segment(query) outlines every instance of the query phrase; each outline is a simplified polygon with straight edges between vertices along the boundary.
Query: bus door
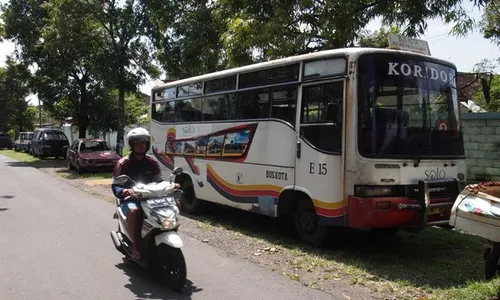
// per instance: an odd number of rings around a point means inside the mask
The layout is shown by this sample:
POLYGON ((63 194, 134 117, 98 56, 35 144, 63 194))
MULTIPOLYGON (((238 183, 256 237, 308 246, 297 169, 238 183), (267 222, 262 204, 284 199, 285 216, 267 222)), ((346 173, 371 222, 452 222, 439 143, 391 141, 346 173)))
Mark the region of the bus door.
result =
POLYGON ((309 194, 313 201, 319 223, 333 225, 344 225, 344 193, 343 189, 344 159, 343 129, 344 125, 345 79, 338 79, 304 84, 300 86, 297 119, 297 146, 295 172, 295 184, 296 190, 301 190, 309 194))

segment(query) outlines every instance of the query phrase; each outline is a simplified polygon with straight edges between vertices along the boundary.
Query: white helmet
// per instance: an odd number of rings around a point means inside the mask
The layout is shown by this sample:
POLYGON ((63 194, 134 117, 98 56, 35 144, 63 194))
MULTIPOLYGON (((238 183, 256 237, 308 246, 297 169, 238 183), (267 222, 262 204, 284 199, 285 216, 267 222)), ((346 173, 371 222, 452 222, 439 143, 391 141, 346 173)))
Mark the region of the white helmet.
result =
POLYGON ((128 142, 130 149, 133 150, 132 146, 134 142, 139 141, 146 141, 147 143, 147 148, 146 152, 150 150, 149 149, 151 144, 151 136, 148 130, 140 127, 139 128, 135 128, 129 131, 126 137, 126 142, 128 142))

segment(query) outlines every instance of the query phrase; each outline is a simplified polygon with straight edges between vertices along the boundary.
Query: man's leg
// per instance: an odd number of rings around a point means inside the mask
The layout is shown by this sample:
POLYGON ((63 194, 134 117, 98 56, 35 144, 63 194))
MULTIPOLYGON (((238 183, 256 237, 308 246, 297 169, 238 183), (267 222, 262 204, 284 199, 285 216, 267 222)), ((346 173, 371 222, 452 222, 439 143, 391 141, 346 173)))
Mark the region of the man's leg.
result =
POLYGON ((131 258, 137 261, 140 257, 139 245, 140 239, 140 229, 138 225, 139 221, 139 209, 137 205, 133 202, 125 202, 122 209, 127 218, 128 229, 128 233, 129 233, 133 243, 133 250, 131 254, 131 258))

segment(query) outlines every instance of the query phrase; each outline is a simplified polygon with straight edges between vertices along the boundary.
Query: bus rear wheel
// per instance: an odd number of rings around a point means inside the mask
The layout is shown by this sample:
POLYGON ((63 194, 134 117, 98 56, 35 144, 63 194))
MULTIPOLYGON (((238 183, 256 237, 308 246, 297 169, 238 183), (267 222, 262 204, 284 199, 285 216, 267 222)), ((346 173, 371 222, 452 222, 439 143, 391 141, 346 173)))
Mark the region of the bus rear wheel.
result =
POLYGON ((325 225, 319 224, 317 215, 312 201, 305 201, 303 200, 298 203, 294 217, 295 227, 298 235, 302 241, 309 244, 318 246, 323 244, 327 235, 327 228, 325 225))

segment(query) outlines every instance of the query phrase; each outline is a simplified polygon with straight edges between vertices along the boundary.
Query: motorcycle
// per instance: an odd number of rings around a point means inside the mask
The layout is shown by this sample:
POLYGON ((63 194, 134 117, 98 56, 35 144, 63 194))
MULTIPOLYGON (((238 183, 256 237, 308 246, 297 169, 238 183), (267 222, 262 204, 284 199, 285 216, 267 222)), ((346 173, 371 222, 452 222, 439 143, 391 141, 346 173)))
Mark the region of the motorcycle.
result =
MULTIPOLYGON (((165 280, 168 287, 173 291, 180 292, 185 285, 187 274, 185 259, 182 252, 183 242, 177 232, 179 225, 179 210, 178 205, 182 192, 172 181, 174 176, 182 173, 182 168, 176 168, 170 177, 170 182, 166 181, 144 184, 134 182, 128 175, 121 175, 115 178, 114 182, 123 186, 130 182, 135 193, 134 199, 127 197, 124 201, 133 200, 141 206, 142 210, 142 222, 141 235, 144 247, 142 247, 140 261, 133 261, 141 267, 150 271, 155 275, 165 280)), ((118 220, 118 230, 110 233, 116 249, 125 256, 128 260, 132 260, 131 255, 134 246, 129 232, 127 220, 120 207, 122 200, 116 198, 116 211, 113 218, 118 220)))
POLYGON ((475 235, 483 239, 484 243, 484 250, 483 254, 484 264, 484 276, 486 280, 493 278, 500 269, 499 259, 500 260, 500 181, 492 181, 490 182, 483 182, 466 186, 458 196, 452 208, 449 224, 454 227, 465 232, 475 235))

